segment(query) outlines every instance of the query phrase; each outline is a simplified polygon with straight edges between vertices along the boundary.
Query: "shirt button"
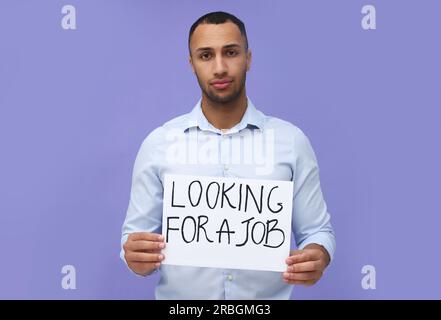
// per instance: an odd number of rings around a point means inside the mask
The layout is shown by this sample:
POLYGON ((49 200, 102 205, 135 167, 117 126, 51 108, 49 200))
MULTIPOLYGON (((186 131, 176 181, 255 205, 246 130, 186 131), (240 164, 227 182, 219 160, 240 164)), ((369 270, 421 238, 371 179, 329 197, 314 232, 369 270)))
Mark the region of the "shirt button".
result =
POLYGON ((233 276, 231 275, 227 275, 227 279, 228 281, 232 281, 233 280, 233 276))

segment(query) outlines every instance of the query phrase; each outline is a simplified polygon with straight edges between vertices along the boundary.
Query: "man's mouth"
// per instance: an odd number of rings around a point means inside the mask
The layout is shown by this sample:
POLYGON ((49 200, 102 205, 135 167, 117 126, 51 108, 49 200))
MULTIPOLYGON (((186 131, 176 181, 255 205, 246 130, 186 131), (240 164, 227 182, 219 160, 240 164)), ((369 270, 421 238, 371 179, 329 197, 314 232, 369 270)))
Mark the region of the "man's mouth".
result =
POLYGON ((211 82, 211 84, 215 89, 220 90, 226 89, 230 84, 232 81, 233 80, 229 80, 225 79, 226 80, 215 80, 211 82))

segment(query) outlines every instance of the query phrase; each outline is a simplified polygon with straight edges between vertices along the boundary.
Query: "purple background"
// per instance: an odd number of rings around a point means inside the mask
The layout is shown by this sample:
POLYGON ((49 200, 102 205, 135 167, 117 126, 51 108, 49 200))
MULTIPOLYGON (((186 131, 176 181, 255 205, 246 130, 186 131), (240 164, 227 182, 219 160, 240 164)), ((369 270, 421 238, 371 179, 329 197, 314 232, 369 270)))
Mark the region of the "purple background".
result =
POLYGON ((187 62, 187 36, 190 25, 202 14, 216 10, 230 11, 245 22, 254 59, 247 84, 249 98, 264 112, 294 122, 310 137, 319 161, 323 191, 331 213, 337 237, 337 250, 334 262, 317 286, 294 288, 293 299, 316 298, 334 299, 441 298, 440 209, 441 64, 440 25, 441 5, 439 1, 326 1, 107 1, 101 0, 37 1, 1 0, 0 5, 0 241, 2 249, 0 271, 0 298, 83 299, 152 298, 157 277, 139 278, 130 273, 119 259, 120 230, 128 204, 133 163, 141 142, 150 131, 169 119, 190 110, 200 96, 200 90, 187 62), (366 31, 361 28, 361 9, 364 4, 375 4, 377 11, 377 31, 366 31), (61 25, 61 6, 72 3, 77 9, 77 30, 62 30, 61 25), (377 273, 377 290, 363 290, 361 267, 367 264, 375 265, 377 273), (75 265, 77 274, 77 290, 63 290, 61 268, 68 264, 75 265))

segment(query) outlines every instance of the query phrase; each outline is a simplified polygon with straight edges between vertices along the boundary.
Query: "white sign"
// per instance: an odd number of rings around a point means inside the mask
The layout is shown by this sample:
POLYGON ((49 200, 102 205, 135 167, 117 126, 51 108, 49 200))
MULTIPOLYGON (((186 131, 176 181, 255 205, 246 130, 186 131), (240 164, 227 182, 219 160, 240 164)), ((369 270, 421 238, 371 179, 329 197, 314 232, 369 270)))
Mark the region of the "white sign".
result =
POLYGON ((163 264, 221 268, 260 270, 284 272, 286 268, 285 259, 289 256, 290 246, 293 188, 293 181, 280 181, 180 175, 164 175, 164 191, 162 233, 166 242, 163 264))

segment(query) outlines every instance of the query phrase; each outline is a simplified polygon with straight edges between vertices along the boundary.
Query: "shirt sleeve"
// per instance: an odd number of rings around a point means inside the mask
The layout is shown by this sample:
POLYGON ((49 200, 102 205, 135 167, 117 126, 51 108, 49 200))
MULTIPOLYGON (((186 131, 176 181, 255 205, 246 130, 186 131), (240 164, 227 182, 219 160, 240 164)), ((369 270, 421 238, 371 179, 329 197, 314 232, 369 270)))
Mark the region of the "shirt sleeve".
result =
POLYGON ((125 220, 122 227, 121 247, 120 256, 125 263, 123 244, 126 242, 129 235, 134 232, 151 232, 160 233, 162 225, 162 208, 163 188, 162 183, 158 174, 157 166, 158 162, 154 157, 158 154, 157 150, 158 144, 156 136, 153 131, 143 142, 137 154, 133 169, 130 198, 125 220))
POLYGON ((293 180, 294 184, 293 207, 292 228, 298 249, 302 249, 309 244, 314 243, 321 245, 327 250, 332 262, 336 246, 335 236, 333 228, 330 221, 330 215, 327 210, 327 206, 324 199, 320 185, 319 170, 316 157, 308 138, 299 128, 299 133, 295 135, 294 146, 293 180))

